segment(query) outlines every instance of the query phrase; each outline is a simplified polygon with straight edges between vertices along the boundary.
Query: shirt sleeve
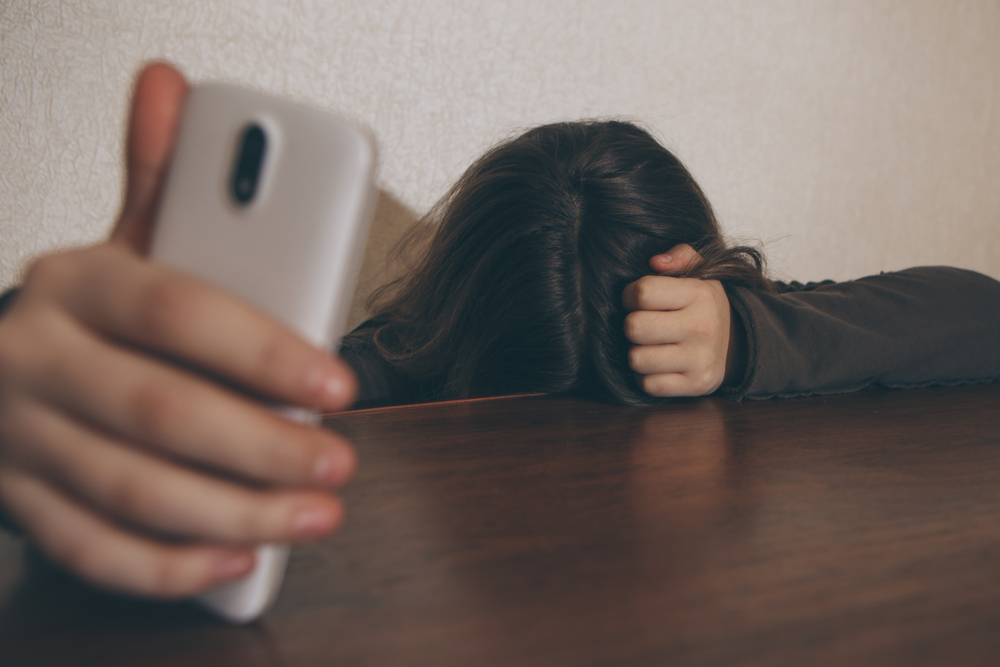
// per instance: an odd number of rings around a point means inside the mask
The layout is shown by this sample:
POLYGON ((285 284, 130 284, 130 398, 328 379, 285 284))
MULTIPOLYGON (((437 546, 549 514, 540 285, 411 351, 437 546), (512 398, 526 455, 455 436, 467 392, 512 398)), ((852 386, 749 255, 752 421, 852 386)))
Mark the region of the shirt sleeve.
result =
POLYGON ((849 392, 871 386, 910 387, 988 382, 1000 380, 1000 282, 975 272, 947 267, 921 267, 842 283, 778 284, 778 293, 771 294, 740 287, 728 287, 729 300, 747 331, 747 368, 742 383, 725 394, 734 399, 760 399, 849 392))
POLYGON ((19 288, 13 288, 0 295, 0 316, 12 305, 19 291, 19 288))

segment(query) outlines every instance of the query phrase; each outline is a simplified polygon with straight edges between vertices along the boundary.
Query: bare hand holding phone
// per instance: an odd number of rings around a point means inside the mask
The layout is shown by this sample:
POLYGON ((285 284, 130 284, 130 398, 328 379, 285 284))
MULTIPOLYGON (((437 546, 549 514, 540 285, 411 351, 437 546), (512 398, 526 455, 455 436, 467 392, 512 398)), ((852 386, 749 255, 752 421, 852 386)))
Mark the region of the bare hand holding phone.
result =
POLYGON ((250 572, 255 565, 254 546, 263 542, 299 542, 330 534, 341 522, 342 508, 334 492, 350 478, 357 462, 345 439, 310 425, 290 422, 232 387, 242 387, 280 403, 322 410, 341 410, 351 403, 355 390, 352 372, 341 362, 250 305, 217 288, 144 258, 187 87, 182 76, 166 64, 148 66, 137 79, 128 138, 128 179, 125 203, 110 244, 46 257, 32 265, 15 303, 0 321, 0 504, 42 552, 88 581, 130 593, 163 598, 187 597, 250 572), (206 379, 208 375, 224 378, 228 386, 206 379))
MULTIPOLYGON (((183 121, 163 191, 150 248, 150 257, 234 294, 267 313, 315 345, 330 350, 343 329, 367 235, 374 199, 375 147, 369 135, 350 123, 330 114, 248 90, 222 84, 206 84, 192 90, 186 102, 183 121)), ((289 551, 288 544, 264 544, 257 549, 257 563, 252 574, 240 582, 218 588, 201 597, 202 603, 228 620, 245 623, 259 615, 276 599, 289 551)), ((316 421, 318 414, 298 407, 278 404, 275 408, 291 420, 316 421)))

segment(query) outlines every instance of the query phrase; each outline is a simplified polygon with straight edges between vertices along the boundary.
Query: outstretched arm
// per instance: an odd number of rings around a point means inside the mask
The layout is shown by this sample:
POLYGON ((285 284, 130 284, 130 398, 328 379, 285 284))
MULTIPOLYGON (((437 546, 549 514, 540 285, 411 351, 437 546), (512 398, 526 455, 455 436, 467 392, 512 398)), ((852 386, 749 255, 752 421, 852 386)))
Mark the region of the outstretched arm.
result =
MULTIPOLYGON (((626 319, 626 335, 632 344, 629 359, 640 386, 653 396, 703 395, 717 390, 731 398, 763 398, 849 392, 873 385, 901 387, 993 381, 1000 379, 1000 282, 977 273, 948 267, 923 267, 841 283, 779 284, 776 295, 741 287, 724 288, 717 282, 659 276, 646 276, 627 287, 622 300, 630 311, 626 319)), ((691 246, 681 245, 651 259, 650 266, 659 273, 681 272, 701 260, 691 246)))
POLYGON ((747 329, 747 374, 730 395, 735 398, 762 398, 850 392, 869 386, 905 387, 992 381, 1000 378, 1000 283, 976 272, 947 267, 923 267, 872 276, 849 282, 783 286, 777 295, 736 287, 728 291, 733 308, 747 329))

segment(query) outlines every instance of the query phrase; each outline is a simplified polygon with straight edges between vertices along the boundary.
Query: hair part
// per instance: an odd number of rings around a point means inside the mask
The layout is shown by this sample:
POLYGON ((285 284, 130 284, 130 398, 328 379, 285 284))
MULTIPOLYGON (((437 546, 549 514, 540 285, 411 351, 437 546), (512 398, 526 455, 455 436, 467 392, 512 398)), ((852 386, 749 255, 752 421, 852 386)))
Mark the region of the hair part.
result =
POLYGON ((585 121, 541 126, 494 147, 474 163, 402 243, 411 247, 421 233, 433 234, 413 271, 374 292, 369 302, 375 315, 373 340, 380 355, 427 387, 432 398, 454 398, 532 392, 571 392, 627 405, 656 401, 638 387, 627 361, 628 342, 623 333, 622 289, 650 271, 648 259, 681 243, 691 244, 704 259, 699 265, 680 275, 769 290, 762 253, 753 246, 726 246, 708 199, 680 161, 644 130, 622 121, 585 121))

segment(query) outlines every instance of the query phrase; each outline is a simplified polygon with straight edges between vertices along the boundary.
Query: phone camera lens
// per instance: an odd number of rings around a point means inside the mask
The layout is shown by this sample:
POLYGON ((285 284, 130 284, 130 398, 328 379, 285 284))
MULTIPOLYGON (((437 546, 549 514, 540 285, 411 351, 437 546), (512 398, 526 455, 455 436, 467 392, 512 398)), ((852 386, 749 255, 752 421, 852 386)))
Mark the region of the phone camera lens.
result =
POLYGON ((267 142, 266 136, 262 128, 256 124, 251 124, 244 129, 237 144, 237 153, 230 185, 231 195, 237 204, 246 205, 254 198, 259 182, 264 156, 266 152, 267 142))

